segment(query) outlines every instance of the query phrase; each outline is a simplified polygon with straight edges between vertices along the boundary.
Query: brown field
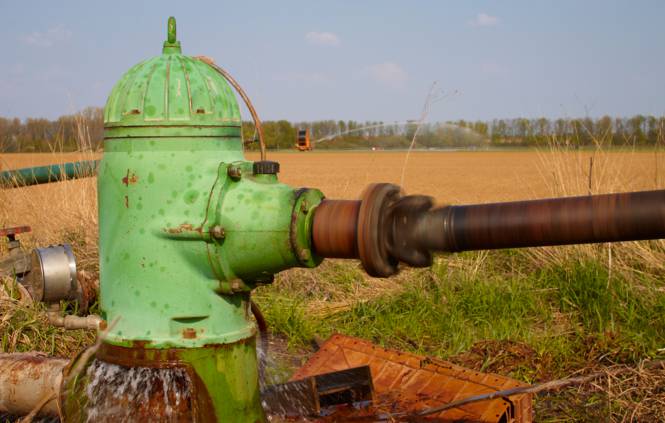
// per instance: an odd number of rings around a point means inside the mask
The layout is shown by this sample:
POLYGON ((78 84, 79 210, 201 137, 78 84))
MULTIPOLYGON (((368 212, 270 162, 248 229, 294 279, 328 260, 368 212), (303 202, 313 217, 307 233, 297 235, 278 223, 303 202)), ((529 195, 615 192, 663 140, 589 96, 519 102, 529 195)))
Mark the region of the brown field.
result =
MULTIPOLYGON (((320 189, 330 198, 357 198, 368 183, 385 182, 399 183, 406 162, 403 185, 407 193, 430 194, 439 202, 455 204, 541 198, 556 195, 588 195, 590 160, 593 156, 592 192, 608 192, 662 188, 665 183, 665 157, 655 152, 610 152, 590 151, 568 152, 555 151, 475 152, 424 152, 416 151, 411 153, 407 162, 405 152, 269 152, 268 158, 281 162, 280 180, 290 185, 316 187, 320 189)), ((96 224, 96 197, 94 180, 87 180, 8 190, 1 193, 0 226, 30 224, 34 226, 38 235, 45 234, 38 228, 62 229, 74 223, 71 219, 82 218, 96 224)), ((99 158, 100 154, 82 153, 45 154, 0 154, 0 170, 78 160, 99 158)), ((258 159, 258 154, 250 153, 248 159, 258 159)))
MULTIPOLYGON (((592 189, 593 193, 662 188, 665 183, 665 157, 655 152, 611 152, 593 151, 563 152, 554 150, 545 152, 529 151, 497 152, 412 152, 406 161, 406 152, 269 152, 268 158, 281 162, 280 179, 287 184, 320 188, 329 198, 357 198, 367 184, 374 182, 390 182, 399 184, 406 163, 403 185, 407 193, 430 194, 440 203, 458 204, 540 198, 556 195, 588 195, 590 160, 593 156, 592 189)), ((0 226, 28 224, 33 226, 36 238, 41 241, 56 242, 52 237, 66 230, 85 228, 87 236, 96 236, 96 189, 94 180, 80 180, 47 185, 0 191, 0 226)), ((78 160, 100 158, 98 153, 70 153, 54 154, 0 154, 0 170, 78 160)), ((249 153, 248 160, 258 159, 257 153, 249 153)))
MULTIPOLYGON (((454 203, 485 202, 540 198, 560 193, 571 195, 588 193, 589 160, 593 157, 592 188, 594 192, 653 189, 665 185, 665 157, 654 152, 602 152, 586 151, 562 153, 529 151, 493 152, 416 152, 411 153, 406 164, 403 185, 407 193, 432 194, 439 202, 454 203)), ((367 184, 374 182, 390 182, 399 184, 405 163, 406 152, 268 152, 268 158, 281 163, 280 179, 289 185, 318 187, 330 198, 356 198, 367 184)), ((0 154, 0 170, 99 158, 101 154, 68 153, 46 154, 0 154)), ((247 159, 256 160, 258 155, 250 152, 247 159)))
MULTIPOLYGON (((559 192, 561 178, 567 179, 566 194, 588 194, 589 157, 594 156, 594 152, 563 153, 523 151, 519 152, 412 152, 406 164, 405 176, 402 185, 408 193, 433 195, 441 203, 461 203, 515 200, 546 197, 559 192)), ((405 161, 406 152, 333 152, 329 153, 271 153, 268 158, 281 162, 281 179, 285 182, 297 186, 319 187, 328 197, 357 198, 367 184, 374 182, 390 182, 399 184, 405 161)), ((596 153, 594 169, 595 187, 602 187, 597 191, 654 189, 657 185, 663 186, 665 178, 661 176, 656 184, 656 175, 665 173, 665 158, 658 157, 652 152, 636 152, 632 153, 596 153), (611 175, 622 179, 609 181, 607 169, 612 167, 611 175)))
MULTIPOLYGON (((553 150, 544 152, 532 151, 492 152, 412 152, 406 162, 403 185, 407 193, 430 194, 440 203, 458 204, 540 198, 556 195, 583 195, 589 192, 589 160, 593 157, 592 192, 610 192, 662 188, 665 183, 665 157, 656 152, 613 152, 591 151, 567 152, 553 150)), ((33 226, 35 239, 40 242, 61 242, 58 238, 63 231, 83 228, 90 243, 95 246, 97 214, 95 181, 91 179, 0 191, 0 226, 27 224, 33 226)), ((374 182, 391 182, 399 184, 406 157, 406 152, 269 152, 268 158, 281 162, 280 179, 287 184, 320 188, 329 198, 357 198, 367 184, 374 182)), ((53 154, 0 154, 0 170, 86 159, 100 158, 98 153, 71 153, 53 154)), ((258 159, 257 153, 249 153, 248 160, 258 159)))

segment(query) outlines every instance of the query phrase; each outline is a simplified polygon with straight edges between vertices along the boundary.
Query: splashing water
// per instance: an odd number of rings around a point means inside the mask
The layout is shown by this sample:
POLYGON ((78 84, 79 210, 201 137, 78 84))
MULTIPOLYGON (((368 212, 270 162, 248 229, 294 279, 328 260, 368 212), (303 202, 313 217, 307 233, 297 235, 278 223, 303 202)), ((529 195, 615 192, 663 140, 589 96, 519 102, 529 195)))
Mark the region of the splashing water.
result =
POLYGON ((301 366, 305 358, 312 352, 307 349, 289 350, 288 341, 284 336, 269 334, 262 334, 256 345, 257 360, 260 368, 264 368, 259 373, 260 388, 262 389, 271 385, 287 382, 292 376, 301 366))
POLYGON ((302 399, 307 397, 307 391, 302 389, 302 386, 290 385, 279 385, 288 381, 295 370, 299 365, 299 355, 293 355, 278 351, 286 348, 279 339, 269 335, 268 338, 257 343, 257 358, 262 368, 259 381, 262 394, 261 404, 266 411, 268 422, 283 422, 285 417, 292 421, 295 416, 298 422, 304 422, 311 421, 304 417, 311 409, 303 404, 302 407, 293 404, 300 404, 302 399), (276 390, 279 395, 266 395, 267 392, 276 390))
POLYGON ((108 363, 95 359, 87 369, 88 383, 86 389, 88 402, 86 410, 87 422, 108 421, 130 422, 135 421, 181 421, 188 416, 192 416, 191 397, 191 381, 185 369, 176 367, 162 369, 143 367, 126 367, 108 363))
MULTIPOLYGON (((178 367, 168 368, 128 367, 109 363, 95 359, 86 370, 87 383, 85 392, 87 399, 84 415, 87 422, 111 421, 116 422, 157 421, 167 422, 192 421, 193 384, 186 369, 178 367)), ((299 363, 300 355, 292 355, 282 351, 285 347, 279 339, 271 337, 266 343, 258 343, 256 351, 259 362, 263 362, 265 367, 260 379, 261 391, 276 390, 278 395, 272 395, 273 401, 267 404, 265 396, 261 401, 269 422, 283 422, 285 418, 292 422, 295 417, 300 422, 317 421, 307 418, 312 409, 302 402, 309 398, 309 390, 298 384, 278 385, 287 381, 299 363)))

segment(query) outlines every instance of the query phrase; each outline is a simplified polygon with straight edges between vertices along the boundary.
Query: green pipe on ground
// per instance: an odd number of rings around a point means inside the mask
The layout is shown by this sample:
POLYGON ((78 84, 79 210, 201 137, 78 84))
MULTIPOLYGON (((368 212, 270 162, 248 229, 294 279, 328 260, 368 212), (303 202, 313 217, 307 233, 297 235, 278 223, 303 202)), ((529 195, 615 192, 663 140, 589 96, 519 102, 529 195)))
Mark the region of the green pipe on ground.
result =
POLYGON ((100 161, 96 160, 90 160, 25 168, 0 172, 0 186, 8 188, 43 184, 87 177, 96 176, 100 161))

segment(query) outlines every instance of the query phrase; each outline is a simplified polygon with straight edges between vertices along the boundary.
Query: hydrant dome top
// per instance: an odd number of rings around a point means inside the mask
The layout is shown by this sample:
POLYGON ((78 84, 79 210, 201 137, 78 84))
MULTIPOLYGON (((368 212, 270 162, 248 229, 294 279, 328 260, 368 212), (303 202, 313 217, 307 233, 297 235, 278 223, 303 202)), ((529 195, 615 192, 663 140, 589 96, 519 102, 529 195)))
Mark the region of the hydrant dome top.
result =
POLYGON ((181 55, 180 42, 176 40, 175 19, 169 17, 168 35, 163 47, 162 55, 144 61, 131 68, 116 84, 107 101, 104 112, 104 127, 169 126, 211 126, 215 127, 241 126, 241 120, 238 104, 232 89, 222 75, 202 59, 181 55))

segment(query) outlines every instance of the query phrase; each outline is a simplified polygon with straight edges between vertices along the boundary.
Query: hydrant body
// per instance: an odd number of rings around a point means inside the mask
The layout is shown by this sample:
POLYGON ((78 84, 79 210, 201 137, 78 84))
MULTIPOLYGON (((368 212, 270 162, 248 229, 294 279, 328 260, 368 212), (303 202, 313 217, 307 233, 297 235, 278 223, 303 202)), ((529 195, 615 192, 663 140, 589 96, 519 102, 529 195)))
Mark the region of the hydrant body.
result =
POLYGON ((138 366, 160 368, 178 365, 187 369, 193 394, 187 417, 197 421, 261 421, 265 418, 260 404, 255 345, 255 327, 249 311, 250 291, 259 284, 271 282, 274 273, 293 266, 315 266, 321 260, 311 254, 308 235, 314 206, 322 199, 319 190, 295 190, 278 182, 276 175, 244 159, 239 106, 226 80, 204 61, 182 55, 175 34, 175 21, 171 19, 162 55, 143 62, 130 69, 115 86, 106 104, 104 152, 98 176, 99 214, 100 295, 102 315, 108 327, 96 358, 125 367, 138 366))

